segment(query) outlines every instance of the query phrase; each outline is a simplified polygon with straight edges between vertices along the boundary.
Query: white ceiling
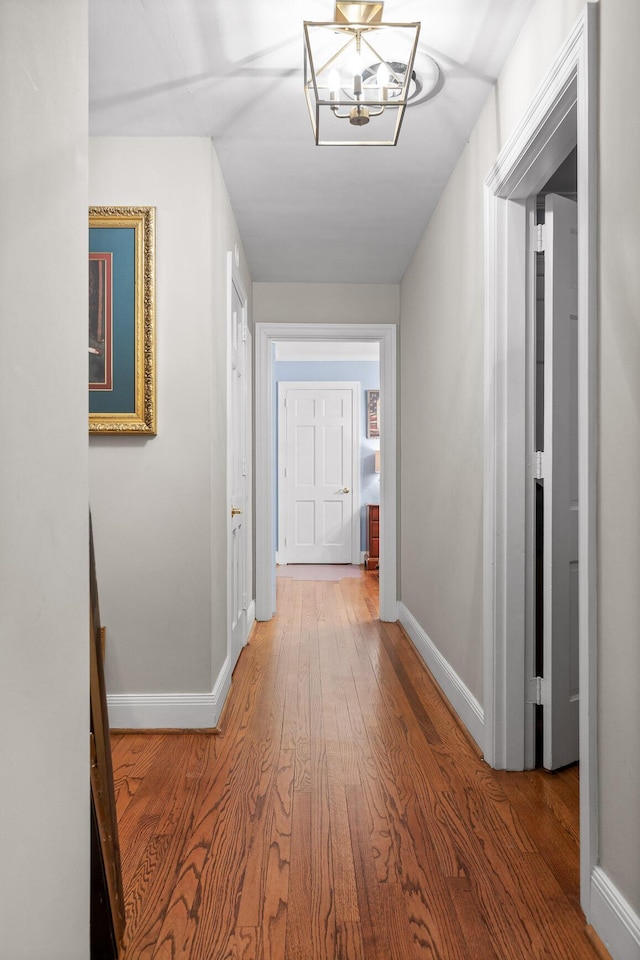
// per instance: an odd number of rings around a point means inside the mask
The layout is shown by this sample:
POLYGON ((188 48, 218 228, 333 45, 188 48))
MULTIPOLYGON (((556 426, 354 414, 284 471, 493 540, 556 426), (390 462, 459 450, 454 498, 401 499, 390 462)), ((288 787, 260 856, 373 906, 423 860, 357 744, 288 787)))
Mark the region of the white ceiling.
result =
POLYGON ((90 131, 93 136, 210 136, 214 141, 254 281, 323 282, 399 282, 507 54, 534 0, 385 0, 385 20, 422 22, 417 68, 420 72, 420 53, 434 57, 442 69, 443 87, 435 98, 408 108, 397 147, 315 147, 302 81, 302 21, 333 19, 333 0, 90 0, 90 131))

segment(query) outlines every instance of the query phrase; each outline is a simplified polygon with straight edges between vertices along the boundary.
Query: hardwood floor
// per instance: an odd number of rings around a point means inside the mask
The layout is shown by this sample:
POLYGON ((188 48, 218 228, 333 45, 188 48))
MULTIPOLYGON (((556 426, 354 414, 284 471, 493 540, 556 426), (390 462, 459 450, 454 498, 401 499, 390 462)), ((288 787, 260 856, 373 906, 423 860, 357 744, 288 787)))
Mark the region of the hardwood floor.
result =
POLYGON ((126 960, 263 960, 471 960, 542 958, 577 960, 599 956, 587 937, 578 901, 578 773, 574 767, 552 776, 541 773, 508 774, 488 769, 457 725, 409 641, 397 625, 378 622, 375 573, 356 580, 321 582, 278 581, 278 616, 270 623, 258 624, 236 668, 231 695, 221 721, 222 736, 192 732, 180 734, 113 734, 113 752, 127 919, 126 960))

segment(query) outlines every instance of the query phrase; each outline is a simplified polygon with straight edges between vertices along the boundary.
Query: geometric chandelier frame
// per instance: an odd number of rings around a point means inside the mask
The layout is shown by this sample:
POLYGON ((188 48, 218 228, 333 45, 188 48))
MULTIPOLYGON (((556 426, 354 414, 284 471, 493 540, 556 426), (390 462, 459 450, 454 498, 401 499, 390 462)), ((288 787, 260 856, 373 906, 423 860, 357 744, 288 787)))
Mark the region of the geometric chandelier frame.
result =
POLYGON ((320 22, 304 21, 304 87, 316 145, 351 146, 393 146, 397 144, 414 74, 414 64, 421 23, 382 23, 383 3, 364 3, 357 0, 337 0, 334 21, 320 22))

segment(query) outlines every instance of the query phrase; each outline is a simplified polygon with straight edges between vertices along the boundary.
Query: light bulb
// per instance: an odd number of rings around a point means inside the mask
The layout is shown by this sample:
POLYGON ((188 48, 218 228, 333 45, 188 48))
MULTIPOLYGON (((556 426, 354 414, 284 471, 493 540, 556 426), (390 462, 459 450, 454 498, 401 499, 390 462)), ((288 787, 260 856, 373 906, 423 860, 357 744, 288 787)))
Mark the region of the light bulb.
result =
POLYGON ((362 77, 363 69, 363 62, 361 50, 360 50, 358 46, 350 48, 350 55, 348 59, 349 71, 352 76, 358 75, 362 77))
POLYGON ((328 85, 332 99, 337 99, 340 91, 340 77, 338 72, 335 68, 330 71, 328 79, 328 85))
POLYGON ((376 74, 377 84, 380 89, 389 86, 390 75, 389 70, 386 63, 382 62, 379 66, 376 74))
POLYGON ((376 77, 377 84, 379 91, 380 100, 387 101, 389 96, 389 91, 390 73, 386 63, 385 62, 381 62, 377 70, 376 77))

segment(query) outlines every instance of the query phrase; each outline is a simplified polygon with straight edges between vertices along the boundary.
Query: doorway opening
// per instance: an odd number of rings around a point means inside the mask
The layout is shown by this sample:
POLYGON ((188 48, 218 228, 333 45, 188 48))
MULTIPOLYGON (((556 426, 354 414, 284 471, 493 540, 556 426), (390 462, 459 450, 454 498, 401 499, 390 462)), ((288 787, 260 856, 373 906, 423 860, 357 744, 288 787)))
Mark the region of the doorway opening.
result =
MULTIPOLYGON (((375 344, 379 352, 379 372, 380 394, 384 399, 379 411, 379 487, 380 521, 379 596, 381 620, 397 621, 396 553, 396 326, 391 324, 258 324, 256 328, 256 597, 256 616, 258 620, 269 620, 275 611, 276 549, 278 533, 274 506, 277 496, 276 474, 273 469, 276 431, 274 376, 275 344, 282 342, 294 344, 329 343, 375 344)), ((366 456, 375 473, 375 450, 366 456)), ((365 406, 363 402, 358 419, 364 424, 365 406)), ((359 548, 351 555, 360 562, 362 552, 359 548)))
POLYGON ((577 189, 580 214, 577 231, 578 293, 577 393, 579 514, 578 521, 578 599, 581 906, 589 919, 594 875, 598 860, 597 718, 596 705, 597 682, 596 427, 597 388, 596 107, 596 5, 588 4, 522 120, 502 150, 485 182, 486 320, 485 412, 486 434, 484 519, 485 759, 496 768, 519 770, 535 765, 535 729, 530 684, 538 685, 529 658, 534 647, 526 634, 534 619, 527 607, 536 595, 527 580, 536 564, 527 564, 534 526, 531 519, 535 496, 526 497, 531 475, 531 404, 527 404, 528 360, 528 309, 527 256, 531 203, 577 144, 577 189))

